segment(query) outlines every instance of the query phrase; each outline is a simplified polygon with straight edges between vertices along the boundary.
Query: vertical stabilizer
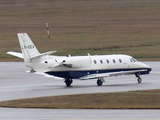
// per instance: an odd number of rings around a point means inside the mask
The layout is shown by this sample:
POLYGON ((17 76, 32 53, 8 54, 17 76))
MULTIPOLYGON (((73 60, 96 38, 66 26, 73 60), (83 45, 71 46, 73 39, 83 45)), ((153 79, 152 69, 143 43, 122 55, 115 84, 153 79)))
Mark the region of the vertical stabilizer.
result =
POLYGON ((40 54, 36 47, 33 43, 31 39, 30 38, 27 33, 19 33, 17 34, 19 41, 20 45, 23 56, 25 62, 32 62, 32 58, 36 56, 40 55, 40 54))

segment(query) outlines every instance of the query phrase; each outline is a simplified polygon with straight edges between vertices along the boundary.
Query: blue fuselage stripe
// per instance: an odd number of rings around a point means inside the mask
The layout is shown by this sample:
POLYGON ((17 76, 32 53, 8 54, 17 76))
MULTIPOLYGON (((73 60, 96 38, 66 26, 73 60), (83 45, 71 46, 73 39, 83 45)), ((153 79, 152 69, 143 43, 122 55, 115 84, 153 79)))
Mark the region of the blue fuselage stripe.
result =
POLYGON ((141 70, 145 69, 146 70, 147 69, 147 71, 144 71, 140 72, 141 75, 146 74, 150 74, 148 73, 152 70, 149 68, 148 69, 146 68, 140 68, 136 69, 114 69, 100 70, 94 70, 80 71, 65 71, 53 72, 55 71, 46 72, 47 74, 55 76, 64 78, 75 79, 88 75, 99 73, 109 73, 113 72, 128 71, 137 70, 141 70))

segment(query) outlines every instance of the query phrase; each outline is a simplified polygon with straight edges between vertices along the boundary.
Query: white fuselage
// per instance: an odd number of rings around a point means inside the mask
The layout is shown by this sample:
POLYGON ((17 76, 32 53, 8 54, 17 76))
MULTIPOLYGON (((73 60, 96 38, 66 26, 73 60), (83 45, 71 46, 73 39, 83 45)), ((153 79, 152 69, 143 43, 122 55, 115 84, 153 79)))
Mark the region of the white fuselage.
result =
POLYGON ((74 57, 68 56, 70 57, 62 56, 63 57, 55 56, 48 55, 46 56, 42 56, 41 59, 38 59, 34 58, 31 63, 26 63, 27 66, 30 67, 36 71, 41 72, 46 72, 46 73, 60 77, 65 77, 69 74, 63 76, 62 74, 66 74, 66 72, 75 72, 71 74, 77 74, 76 70, 77 71, 79 71, 78 75, 77 76, 71 75, 74 78, 78 78, 85 75, 89 74, 109 72, 116 72, 124 70, 126 71, 129 70, 150 69, 151 69, 150 66, 147 65, 140 62, 139 62, 132 57, 127 55, 101 55, 89 56, 91 55, 85 56, 72 56, 74 57), (56 75, 55 73, 56 71, 56 75))
POLYGON ((31 72, 42 72, 51 75, 64 78, 67 86, 70 86, 72 82, 72 79, 81 79, 81 80, 98 78, 97 83, 98 86, 101 86, 104 81, 103 77, 117 76, 119 75, 134 74, 138 78, 138 82, 141 83, 142 79, 141 80, 140 75, 147 74, 151 71, 151 67, 138 61, 132 57, 128 55, 96 55, 92 56, 88 54, 88 56, 66 56, 55 56, 50 54, 52 54, 56 52, 57 51, 51 51, 43 53, 40 53, 30 38, 27 33, 19 33, 17 34, 22 53, 15 52, 11 51, 7 52, 8 54, 19 57, 24 59, 25 65, 31 68, 31 72))

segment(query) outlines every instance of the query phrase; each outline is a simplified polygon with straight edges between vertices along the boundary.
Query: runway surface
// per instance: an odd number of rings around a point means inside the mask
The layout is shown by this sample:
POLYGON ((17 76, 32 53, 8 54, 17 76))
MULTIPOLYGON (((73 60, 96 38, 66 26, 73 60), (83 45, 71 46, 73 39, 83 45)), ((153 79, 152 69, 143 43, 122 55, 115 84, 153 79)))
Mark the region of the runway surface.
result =
POLYGON ((160 112, 159 110, 93 110, 79 109, 81 110, 75 109, 35 109, 25 109, 1 108, 0 111, 0 119, 3 120, 159 120, 160 116, 159 114, 160 112))
MULTIPOLYGON (((137 84, 137 78, 133 75, 126 76, 112 77, 105 78, 106 83, 103 84, 103 86, 97 86, 96 80, 88 80, 84 81, 76 80, 73 81, 72 87, 66 87, 63 80, 52 78, 48 78, 41 75, 34 74, 25 72, 31 70, 25 66, 24 66, 22 62, 0 62, 0 101, 11 100, 16 99, 27 98, 47 96, 52 96, 72 94, 95 93, 113 92, 128 91, 138 90, 159 89, 160 87, 160 62, 144 62, 152 67, 151 74, 141 76, 143 80, 141 84, 137 84)), ((38 109, 22 109, 4 108, 0 108, 0 119, 25 119, 30 120, 35 119, 33 120, 58 119, 58 120, 65 119, 83 119, 88 120, 92 119, 96 120, 101 119, 133 120, 150 119, 155 120, 160 118, 160 110, 70 110, 62 109, 64 110, 59 109, 54 110, 38 109)))
POLYGON ((147 75, 143 75, 141 76, 143 80, 141 84, 138 84, 137 79, 134 75, 113 77, 109 77, 105 78, 105 83, 101 86, 97 86, 96 81, 98 80, 87 80, 83 81, 79 80, 74 80, 72 86, 73 87, 66 87, 66 86, 63 80, 59 79, 51 78, 43 77, 45 76, 26 72, 30 70, 30 69, 25 66, 24 66, 22 62, 0 62, 0 92, 1 98, 0 96, 0 101, 16 99, 25 98, 39 97, 46 96, 53 96, 60 95, 75 94, 92 93, 113 92, 128 91, 137 90, 158 89, 160 88, 160 62, 144 62, 147 64, 151 66, 153 70, 152 69, 151 74, 147 75))

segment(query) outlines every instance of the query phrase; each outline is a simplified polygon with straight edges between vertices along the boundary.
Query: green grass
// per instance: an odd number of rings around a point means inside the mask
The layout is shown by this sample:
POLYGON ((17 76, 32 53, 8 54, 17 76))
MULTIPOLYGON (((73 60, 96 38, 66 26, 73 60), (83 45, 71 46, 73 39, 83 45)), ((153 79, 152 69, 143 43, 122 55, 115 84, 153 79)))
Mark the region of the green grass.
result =
POLYGON ((60 96, 46 97, 34 98, 28 99, 14 100, 2 102, 0 102, 0 107, 6 107, 25 108, 41 108, 64 109, 68 108, 66 109, 160 109, 160 90, 149 90, 147 91, 138 91, 128 92, 108 93, 104 93, 88 94, 68 95, 60 96))
POLYGON ((87 53, 94 54, 117 54, 122 53, 131 55, 139 59, 160 59, 160 25, 159 21, 160 17, 159 15, 160 1, 158 0, 136 0, 132 1, 126 0, 80 0, 61 0, 63 1, 56 0, 52 1, 48 0, 18 0, 10 1, 9 0, 0 2, 0 15, 1 13, 0 22, 0 43, 0 60, 2 61, 19 60, 5 54, 8 51, 16 51, 20 52, 20 49, 16 34, 16 33, 21 32, 27 32, 33 40, 40 52, 44 52, 52 50, 56 50, 58 51, 57 55, 86 55, 87 53), (47 39, 47 34, 45 26, 46 21, 47 23, 48 21, 50 32, 51 39, 47 39))

